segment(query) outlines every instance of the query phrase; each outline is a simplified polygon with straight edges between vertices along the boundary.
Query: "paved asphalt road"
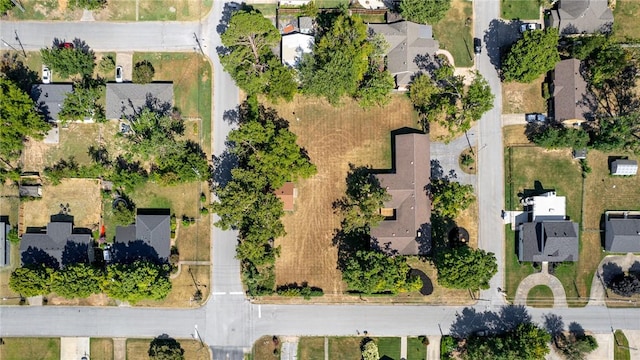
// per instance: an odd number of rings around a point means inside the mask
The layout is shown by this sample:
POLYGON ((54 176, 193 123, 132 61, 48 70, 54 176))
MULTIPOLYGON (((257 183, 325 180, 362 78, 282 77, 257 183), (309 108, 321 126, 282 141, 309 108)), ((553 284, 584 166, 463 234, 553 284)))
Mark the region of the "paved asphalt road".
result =
MULTIPOLYGON (((482 293, 482 300, 473 308, 423 306, 321 305, 288 306, 280 305, 253 305, 242 294, 238 262, 234 259, 236 238, 235 232, 215 229, 212 233, 212 294, 205 307, 193 310, 135 308, 57 307, 0 307, 0 336, 84 336, 107 337, 152 337, 165 333, 178 338, 199 336, 212 347, 214 359, 241 359, 242 348, 248 348, 257 337, 270 334, 319 335, 347 335, 366 330, 373 335, 437 334, 448 333, 455 321, 455 331, 471 331, 484 325, 480 317, 466 314, 487 310, 500 311, 503 301, 496 289, 502 286, 503 262, 503 228, 499 215, 503 204, 502 147, 500 124, 500 83, 486 48, 477 59, 478 70, 487 78, 496 97, 494 109, 483 117, 479 126, 479 167, 478 186, 480 213, 480 246, 497 254, 501 270, 491 283, 491 289, 482 293)), ((203 49, 213 62, 214 72, 213 146, 215 155, 220 156, 224 153, 224 139, 232 126, 224 112, 237 108, 238 89, 228 75, 222 72, 215 50, 220 43, 216 30, 223 15, 223 2, 214 1, 214 8, 209 17, 200 22, 187 23, 173 22, 106 23, 92 22, 1 22, 0 36, 11 45, 20 48, 14 39, 16 30, 25 49, 34 50, 50 45, 53 37, 68 39, 80 37, 96 50, 123 51, 192 51, 196 47, 194 32, 202 39, 203 49)), ((574 309, 556 309, 552 312, 562 317, 566 325, 574 320, 587 329, 598 332, 606 332, 613 328, 640 330, 640 309, 608 309, 602 306, 574 309)), ((475 0, 474 5, 476 35, 492 46, 491 32, 485 32, 494 18, 498 17, 499 1, 475 0)), ((534 320, 542 322, 543 316, 552 310, 528 309, 534 320)))

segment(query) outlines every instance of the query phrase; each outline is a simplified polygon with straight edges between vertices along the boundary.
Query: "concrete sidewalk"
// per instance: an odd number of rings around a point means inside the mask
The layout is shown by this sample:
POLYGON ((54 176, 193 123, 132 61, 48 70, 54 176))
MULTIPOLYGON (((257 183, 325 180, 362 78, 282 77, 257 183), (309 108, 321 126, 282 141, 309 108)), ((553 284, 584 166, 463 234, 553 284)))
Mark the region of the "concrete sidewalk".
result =
POLYGON ((531 274, 521 281, 517 289, 514 301, 514 305, 519 305, 526 306, 527 298, 529 291, 534 287, 538 285, 547 285, 551 290, 554 297, 554 303, 553 308, 567 308, 568 306, 566 299, 566 294, 563 286, 559 279, 548 272, 548 263, 544 262, 542 265, 542 272, 531 274))

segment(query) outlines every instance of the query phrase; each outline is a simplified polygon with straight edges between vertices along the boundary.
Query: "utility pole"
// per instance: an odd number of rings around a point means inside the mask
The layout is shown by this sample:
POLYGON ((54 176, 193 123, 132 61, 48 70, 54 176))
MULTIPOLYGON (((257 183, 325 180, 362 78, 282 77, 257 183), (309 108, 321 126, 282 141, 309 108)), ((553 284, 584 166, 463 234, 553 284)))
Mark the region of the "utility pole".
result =
POLYGON ((203 56, 205 56, 205 54, 202 47, 199 39, 196 34, 197 33, 193 33, 194 37, 195 40, 197 44, 199 49, 203 56))
POLYGON ((14 29, 15 36, 15 40, 18 41, 19 44, 22 50, 24 56, 27 57, 27 55, 22 44, 18 35, 17 30, 14 29))
POLYGON ((13 4, 19 8, 22 12, 25 12, 25 10, 21 4, 16 0, 11 0, 13 4))

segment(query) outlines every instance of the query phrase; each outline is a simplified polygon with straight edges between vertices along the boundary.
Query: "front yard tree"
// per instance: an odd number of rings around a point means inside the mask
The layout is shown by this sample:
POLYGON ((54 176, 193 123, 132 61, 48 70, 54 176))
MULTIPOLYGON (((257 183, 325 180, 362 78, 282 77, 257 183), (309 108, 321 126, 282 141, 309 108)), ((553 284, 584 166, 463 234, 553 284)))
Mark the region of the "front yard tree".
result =
POLYGON ((442 20, 447 12, 450 8, 451 4, 451 0, 402 0, 399 7, 401 15, 408 20, 416 23, 429 24, 433 25, 442 20))
POLYGON ((58 116, 64 121, 75 120, 81 120, 88 118, 98 122, 103 122, 106 120, 104 107, 99 102, 104 92, 104 86, 98 82, 89 78, 86 78, 81 81, 76 82, 72 92, 68 94, 64 100, 58 116))
POLYGON ((162 300, 167 296, 170 291, 172 286, 169 277, 169 264, 158 265, 147 261, 136 261, 131 264, 112 264, 107 266, 107 272, 102 284, 102 289, 105 294, 114 299, 125 301, 129 302, 133 304, 141 300, 147 299, 152 300, 162 300))
POLYGON ((102 278, 101 271, 88 264, 80 263, 66 265, 63 269, 53 273, 51 279, 51 291, 58 295, 68 299, 79 298, 85 298, 93 294, 100 293, 100 282, 102 278))
POLYGON ((26 137, 31 137, 37 140, 41 140, 50 128, 50 125, 45 122, 35 109, 34 101, 22 90, 15 83, 0 76, 0 158, 6 161, 17 158, 20 154, 23 148, 26 137))
POLYGON ((145 108, 133 118, 129 120, 131 131, 124 135, 131 143, 130 148, 131 152, 146 157, 159 154, 164 154, 168 148, 176 146, 175 138, 184 133, 184 121, 180 118, 175 118, 162 113, 145 108))
POLYGON ((95 56, 93 51, 87 46, 77 39, 74 42, 74 47, 57 46, 55 45, 51 48, 40 49, 43 63, 50 67, 53 72, 58 74, 62 78, 67 78, 74 75, 87 76, 91 76, 95 66, 95 56))
POLYGON ((39 266, 26 266, 18 268, 13 271, 9 280, 9 286, 11 290, 23 296, 28 297, 48 294, 50 292, 51 276, 53 269, 47 268, 43 265, 39 266))
MULTIPOLYGON (((568 128, 562 125, 550 125, 543 128, 542 131, 536 132, 531 135, 531 139, 535 144, 548 149, 559 148, 583 148, 587 146, 590 140, 589 133, 581 128, 568 128)), ((620 141, 619 140, 616 134, 616 142, 620 141)))
POLYGON ((484 359, 507 360, 511 359, 532 360, 537 360, 544 359, 546 355, 550 352, 549 343, 551 340, 551 336, 548 332, 534 324, 529 322, 519 324, 514 330, 498 335, 484 337, 472 336, 467 340, 464 353, 463 358, 468 359, 484 359))
POLYGON ((184 350, 181 345, 178 341, 165 335, 160 337, 155 338, 151 341, 148 353, 150 360, 184 360, 184 350))
POLYGON ((11 10, 15 5, 12 0, 0 0, 0 15, 4 15, 7 11, 11 10))
POLYGON ((192 141, 178 142, 178 146, 169 148, 167 152, 161 156, 157 157, 157 166, 155 170, 160 177, 161 182, 172 185, 182 182, 197 181, 202 181, 208 178, 210 171, 206 156, 200 145, 192 141))
POLYGON ((433 212, 448 218, 454 218, 462 211, 468 208, 474 200, 473 187, 472 185, 463 185, 458 182, 447 179, 433 179, 431 182, 429 191, 432 199, 432 204, 433 212))
MULTIPOLYGON (((495 97, 491 92, 488 82, 477 71, 475 76, 468 88, 465 95, 461 98, 463 115, 467 120, 476 121, 480 119, 482 115, 493 108, 493 102, 495 97)), ((468 130, 470 126, 464 127, 464 131, 468 130)))
POLYGON ((378 347, 376 343, 371 339, 370 339, 363 345, 362 346, 362 359, 365 360, 379 360, 380 358, 378 347))
POLYGON ((380 251, 366 250, 359 250, 352 256, 345 260, 345 264, 342 270, 343 279, 347 284, 349 289, 366 294, 385 293, 396 293, 412 291, 417 291, 422 287, 422 283, 419 277, 414 277, 409 275, 410 268, 403 256, 391 256, 380 251))
POLYGON ((523 83, 529 83, 537 78, 541 75, 553 69, 560 60, 558 49, 559 34, 557 28, 548 28, 544 30, 537 30, 527 31, 523 33, 523 38, 519 39, 508 51, 502 63, 502 76, 505 81, 515 81, 523 83))
POLYGON ((489 281, 497 272, 497 262, 494 253, 488 253, 481 249, 472 249, 466 246, 461 246, 439 251, 435 257, 435 263, 438 274, 438 283, 447 288, 476 290, 481 289, 489 289, 489 281))

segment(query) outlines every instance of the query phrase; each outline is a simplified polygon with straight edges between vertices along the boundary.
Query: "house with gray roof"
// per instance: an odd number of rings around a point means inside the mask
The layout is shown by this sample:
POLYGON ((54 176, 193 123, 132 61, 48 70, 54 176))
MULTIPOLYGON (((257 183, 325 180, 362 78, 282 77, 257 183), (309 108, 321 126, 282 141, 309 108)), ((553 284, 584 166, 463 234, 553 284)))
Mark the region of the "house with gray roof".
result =
POLYGON ((45 228, 36 230, 29 228, 29 231, 22 235, 20 246, 22 265, 41 264, 54 268, 60 268, 73 263, 89 263, 92 240, 92 236, 90 232, 78 231, 74 228, 72 221, 55 219, 55 215, 45 228))
POLYGON ((386 189, 391 198, 379 212, 386 217, 379 225, 371 229, 371 237, 372 247, 393 254, 410 255, 427 254, 431 249, 430 215, 431 204, 425 188, 430 184, 430 143, 428 134, 416 132, 392 135, 393 151, 394 157, 391 171, 375 174, 381 186, 386 189))
POLYGON ((71 84, 33 84, 31 91, 31 97, 34 101, 38 110, 44 117, 47 122, 55 122, 59 121, 59 113, 63 103, 68 94, 73 92, 73 88, 71 84))
POLYGON ((169 260, 171 244, 170 213, 169 209, 138 209, 135 224, 127 226, 120 226, 116 227, 116 234, 114 243, 112 247, 113 259, 116 262, 128 263, 140 259, 161 262, 166 262, 169 260))
POLYGON ((587 83, 580 70, 581 64, 580 60, 571 58, 561 61, 557 63, 553 72, 553 112, 555 120, 569 126, 580 124, 588 120, 592 119, 592 111, 590 105, 594 100, 592 96, 587 89, 587 83))
POLYGON ((551 26, 558 28, 561 35, 603 33, 610 32, 614 19, 612 11, 608 6, 608 0, 559 0, 556 9, 551 10, 551 26))
POLYGON ((420 70, 416 61, 417 56, 429 55, 434 56, 439 47, 439 42, 433 39, 432 28, 430 25, 420 24, 404 21, 397 21, 399 22, 380 24, 368 24, 369 30, 377 34, 381 34, 389 44, 389 49, 386 54, 387 60, 387 68, 395 78, 397 89, 407 89, 413 75, 420 70))
POLYGON ((636 175, 638 168, 637 160, 619 159, 612 162, 610 170, 612 175, 625 176, 636 175))
POLYGON ((568 220, 554 221, 533 222, 521 224, 519 228, 519 260, 522 262, 553 262, 578 261, 579 246, 578 231, 578 224, 568 220))
POLYGON ((106 88, 106 119, 115 119, 130 118, 145 108, 150 108, 162 112, 168 112, 173 108, 174 100, 173 82, 156 82, 146 84, 124 83, 107 83, 106 88))
POLYGON ((640 253, 640 215, 629 216, 629 212, 621 212, 605 212, 605 250, 610 252, 619 253, 640 253))
POLYGON ((11 229, 10 225, 4 221, 0 221, 0 267, 10 266, 10 248, 11 248, 8 236, 11 229))

